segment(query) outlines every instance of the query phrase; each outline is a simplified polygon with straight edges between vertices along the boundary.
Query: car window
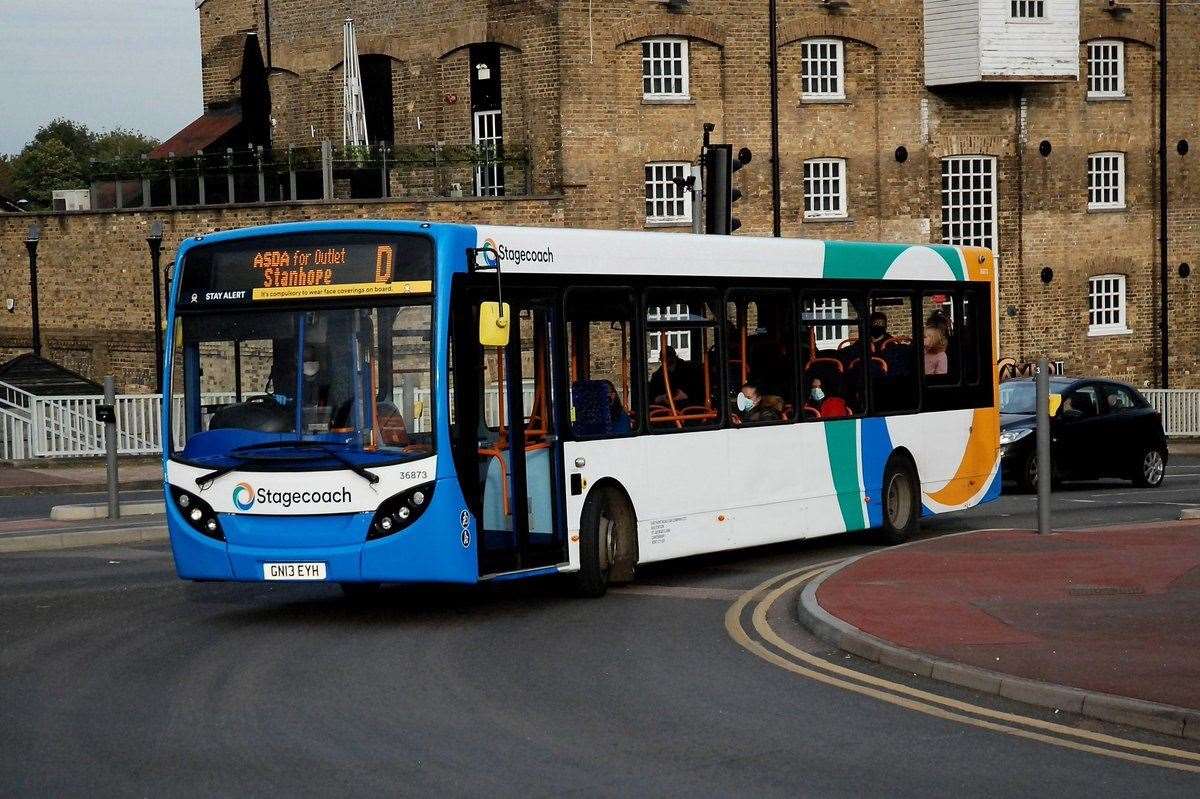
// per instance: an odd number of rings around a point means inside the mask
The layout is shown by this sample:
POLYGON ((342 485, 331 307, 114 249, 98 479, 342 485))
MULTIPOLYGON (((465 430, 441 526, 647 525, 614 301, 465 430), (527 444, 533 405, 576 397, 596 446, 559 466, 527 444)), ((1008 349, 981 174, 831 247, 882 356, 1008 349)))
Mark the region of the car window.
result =
POLYGON ((1062 408, 1064 413, 1075 411, 1080 419, 1098 415, 1100 406, 1097 386, 1093 385, 1085 385, 1070 392, 1064 397, 1062 408))
POLYGON ((1103 384, 1101 388, 1106 412, 1124 412, 1140 406, 1129 389, 1115 384, 1103 384))

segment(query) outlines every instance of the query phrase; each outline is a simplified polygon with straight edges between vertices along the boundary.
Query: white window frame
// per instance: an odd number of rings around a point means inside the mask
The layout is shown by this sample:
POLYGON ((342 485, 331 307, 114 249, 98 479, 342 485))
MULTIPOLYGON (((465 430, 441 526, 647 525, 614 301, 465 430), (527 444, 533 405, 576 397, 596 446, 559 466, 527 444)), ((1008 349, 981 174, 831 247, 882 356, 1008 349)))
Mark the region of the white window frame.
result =
MULTIPOLYGON (((647 322, 671 321, 691 318, 690 307, 686 304, 672 304, 664 306, 648 306, 647 311, 647 322)), ((676 355, 683 361, 691 362, 691 330, 666 330, 667 346, 675 350, 676 355)), ((648 363, 658 363, 661 357, 660 346, 660 330, 648 331, 647 337, 649 345, 648 363)))
POLYGON ((690 100, 690 88, 689 39, 665 37, 642 40, 642 66, 643 100, 690 100), (665 50, 678 46, 679 54, 664 55, 665 50), (680 80, 681 89, 677 90, 672 85, 668 90, 667 83, 680 80), (654 71, 655 65, 663 68, 657 75, 654 71), (655 91, 654 81, 659 81, 658 91, 655 91), (648 80, 651 90, 647 91, 648 80))
POLYGON ((692 173, 692 164, 685 162, 647 162, 644 169, 652 173, 645 176, 646 223, 650 225, 673 225, 692 224, 692 195, 690 191, 676 186, 672 179, 676 177, 688 178, 692 173), (681 209, 678 214, 658 213, 658 208, 652 207, 660 203, 664 205, 679 203, 677 208, 681 209))
POLYGON ((840 343, 847 338, 852 323, 840 324, 823 324, 816 320, 823 319, 847 319, 850 315, 849 298, 827 297, 806 297, 803 313, 804 322, 812 326, 817 350, 829 350, 836 349, 840 343))
POLYGON ((941 161, 941 238, 943 243, 952 245, 990 247, 994 253, 998 252, 998 210, 999 194, 997 160, 994 156, 964 155, 944 157, 941 161), (990 198, 977 199, 977 193, 990 192, 990 198), (948 187, 946 183, 956 183, 948 187))
POLYGON ((1122 274, 1104 274, 1088 278, 1088 336, 1113 335, 1131 333, 1127 319, 1126 296, 1126 276, 1122 274))
POLYGON ((1100 39, 1087 42, 1087 95, 1088 99, 1103 98, 1122 98, 1126 96, 1125 81, 1125 52, 1124 41, 1112 39, 1100 39), (1107 71, 1099 72, 1098 67, 1107 67, 1107 71), (1105 84, 1111 82, 1111 86, 1106 88, 1105 84))
POLYGON ((835 38, 810 38, 802 40, 801 45, 802 72, 801 77, 801 101, 845 100, 845 49, 843 40, 835 38), (815 67, 832 65, 833 72, 814 71, 815 67), (821 86, 822 81, 829 82, 828 86, 821 86))
POLYGON ((1046 19, 1045 8, 1047 0, 1010 0, 1010 19, 1017 20, 1039 21, 1046 19))
POLYGON ((805 204, 804 219, 809 220, 832 219, 848 219, 847 194, 847 179, 846 158, 815 158, 804 161, 804 196, 805 204))
POLYGON ((1125 154, 1121 152, 1100 152, 1089 154, 1087 162, 1088 210, 1120 210, 1126 208, 1126 195, 1125 154))
POLYGON ((503 141, 503 123, 501 110, 474 111, 473 118, 473 140, 480 159, 475 168, 475 196, 501 196, 505 194, 504 163, 496 158, 502 153, 503 141))

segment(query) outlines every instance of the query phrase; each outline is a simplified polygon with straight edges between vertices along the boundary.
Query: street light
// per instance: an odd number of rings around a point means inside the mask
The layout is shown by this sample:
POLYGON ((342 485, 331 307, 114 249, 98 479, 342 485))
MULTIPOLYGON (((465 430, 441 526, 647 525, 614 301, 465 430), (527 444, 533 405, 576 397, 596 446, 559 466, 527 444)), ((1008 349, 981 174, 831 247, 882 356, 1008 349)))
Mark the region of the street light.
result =
POLYGON ((151 225, 150 232, 146 240, 150 251, 154 317, 155 357, 155 375, 157 391, 161 394, 163 389, 162 379, 164 356, 163 347, 162 314, 162 299, 160 269, 160 261, 163 233, 163 226, 161 221, 154 221, 151 225))
POLYGON ((40 238, 40 230, 37 224, 30 224, 25 241, 28 253, 31 294, 31 320, 32 330, 31 339, 33 355, 41 356, 41 344, 38 295, 37 262, 37 251, 40 238))

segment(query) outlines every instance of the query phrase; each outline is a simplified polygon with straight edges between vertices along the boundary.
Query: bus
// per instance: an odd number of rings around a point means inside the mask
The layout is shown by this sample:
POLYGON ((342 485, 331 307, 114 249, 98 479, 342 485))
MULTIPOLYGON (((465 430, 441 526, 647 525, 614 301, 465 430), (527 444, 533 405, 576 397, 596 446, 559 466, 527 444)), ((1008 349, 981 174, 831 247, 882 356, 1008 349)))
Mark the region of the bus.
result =
POLYGON ((921 517, 973 507, 1000 494, 995 261, 986 248, 385 221, 334 221, 285 224, 198 235, 180 244, 167 311, 173 344, 164 360, 164 481, 170 537, 178 576, 201 581, 332 581, 354 595, 387 583, 474 583, 568 573, 581 595, 601 596, 608 585, 631 580, 638 564, 849 531, 900 543, 916 533, 921 517))

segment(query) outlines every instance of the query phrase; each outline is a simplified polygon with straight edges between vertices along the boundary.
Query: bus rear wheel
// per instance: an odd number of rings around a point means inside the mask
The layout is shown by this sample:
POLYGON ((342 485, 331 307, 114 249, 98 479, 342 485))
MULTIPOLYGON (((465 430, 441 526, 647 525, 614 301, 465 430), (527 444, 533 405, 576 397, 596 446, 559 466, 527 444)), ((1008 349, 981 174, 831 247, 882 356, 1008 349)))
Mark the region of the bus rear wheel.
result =
POLYGON ((605 595, 609 583, 624 582, 632 579, 636 555, 636 518, 625 496, 613 486, 606 486, 596 489, 586 502, 581 515, 580 534, 580 569, 575 578, 575 593, 581 596, 595 598, 605 595))
POLYGON ((883 521, 880 535, 885 544, 900 544, 909 540, 918 532, 921 506, 920 495, 920 486, 915 469, 910 461, 903 457, 892 457, 885 471, 882 489, 883 521))

